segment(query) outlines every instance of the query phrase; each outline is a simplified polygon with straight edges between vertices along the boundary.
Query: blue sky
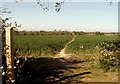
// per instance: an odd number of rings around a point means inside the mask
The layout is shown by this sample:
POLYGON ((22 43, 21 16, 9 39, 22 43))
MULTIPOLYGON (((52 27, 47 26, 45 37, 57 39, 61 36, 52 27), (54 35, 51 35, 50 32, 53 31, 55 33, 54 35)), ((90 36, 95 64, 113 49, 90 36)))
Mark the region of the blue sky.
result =
POLYGON ((26 2, 15 4, 17 3, 9 2, 6 2, 2 3, 3 8, 4 7, 8 7, 12 12, 11 14, 7 14, 2 17, 6 17, 10 16, 14 18, 11 19, 12 22, 16 21, 21 24, 22 24, 22 27, 18 30, 34 30, 32 31, 41 30, 51 31, 55 29, 58 30, 78 31, 93 31, 110 32, 117 32, 118 30, 118 3, 116 2, 113 3, 111 7, 108 2, 67 2, 62 5, 62 8, 59 12, 55 12, 54 9, 55 9, 54 7, 55 3, 51 2, 49 8, 50 6, 50 10, 47 12, 46 12, 38 5, 34 2, 26 2))

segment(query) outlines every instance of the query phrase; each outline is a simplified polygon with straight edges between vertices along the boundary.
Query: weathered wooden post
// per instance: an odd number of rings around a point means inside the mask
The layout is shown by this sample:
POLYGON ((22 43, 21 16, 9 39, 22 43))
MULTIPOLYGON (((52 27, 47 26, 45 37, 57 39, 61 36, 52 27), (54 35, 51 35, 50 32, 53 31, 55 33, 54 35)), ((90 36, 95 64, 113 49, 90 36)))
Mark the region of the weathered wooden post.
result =
MULTIPOLYGON (((2 26, 3 22, 1 17, 0 19, 0 68, 2 65, 2 32, 3 34, 2 26)), ((0 84, 2 84, 2 69, 0 69, 0 84)))
MULTIPOLYGON (((2 29, 0 29, 0 67, 2 67, 2 29)), ((0 84, 2 84, 2 69, 0 69, 0 84)))
MULTIPOLYGON (((14 62, 13 49, 12 40, 13 42, 13 28, 9 27, 7 27, 6 30, 6 57, 7 69, 7 73, 6 71, 7 75, 7 79, 10 80, 8 81, 12 83, 15 81, 14 72, 14 62)), ((11 83, 9 83, 9 84, 10 84, 11 83)))

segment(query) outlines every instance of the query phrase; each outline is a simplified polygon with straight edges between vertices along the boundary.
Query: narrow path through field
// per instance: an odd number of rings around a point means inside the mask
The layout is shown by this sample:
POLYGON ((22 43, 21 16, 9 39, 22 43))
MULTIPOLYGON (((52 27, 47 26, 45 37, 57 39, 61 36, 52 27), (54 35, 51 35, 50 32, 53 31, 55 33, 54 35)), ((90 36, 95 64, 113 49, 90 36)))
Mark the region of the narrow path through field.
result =
POLYGON ((63 58, 66 58, 64 59, 71 57, 69 55, 65 53, 65 51, 68 45, 74 41, 76 36, 77 35, 73 34, 74 35, 71 41, 68 42, 64 48, 60 51, 59 56, 63 58))

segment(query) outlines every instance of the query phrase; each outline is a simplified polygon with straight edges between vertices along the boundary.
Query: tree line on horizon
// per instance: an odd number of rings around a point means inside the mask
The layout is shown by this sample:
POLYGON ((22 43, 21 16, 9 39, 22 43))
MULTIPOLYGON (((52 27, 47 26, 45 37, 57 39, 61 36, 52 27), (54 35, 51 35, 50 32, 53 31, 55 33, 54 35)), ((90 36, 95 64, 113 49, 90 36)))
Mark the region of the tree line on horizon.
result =
POLYGON ((116 34, 120 34, 119 32, 101 32, 99 31, 91 32, 77 31, 66 31, 68 30, 62 31, 60 30, 56 31, 58 30, 50 31, 41 30, 39 31, 28 31, 25 30, 21 31, 14 31, 14 34, 17 35, 72 35, 73 33, 77 35, 83 35, 87 34, 96 35, 101 35, 110 34, 110 35, 115 34, 118 35, 116 34))

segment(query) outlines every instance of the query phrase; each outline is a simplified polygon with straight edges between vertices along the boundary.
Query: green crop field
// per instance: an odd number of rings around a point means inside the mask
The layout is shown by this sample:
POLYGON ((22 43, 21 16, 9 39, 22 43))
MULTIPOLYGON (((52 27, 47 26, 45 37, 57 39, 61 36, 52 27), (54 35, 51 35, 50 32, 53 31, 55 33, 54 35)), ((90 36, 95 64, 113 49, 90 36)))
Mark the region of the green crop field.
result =
MULTIPOLYGON (((31 54, 35 54, 40 55, 51 54, 53 55, 58 53, 62 49, 63 49, 66 44, 67 43, 71 40, 73 36, 71 35, 15 35, 14 38, 15 50, 18 55, 31 54)), ((67 46, 66 52, 69 53, 77 53, 82 52, 87 50, 91 51, 94 50, 95 47, 99 44, 103 42, 109 42, 116 41, 118 38, 118 36, 116 35, 107 36, 103 35, 76 35, 76 37, 74 41, 67 46)))
POLYGON ((77 35, 74 42, 73 42, 69 45, 68 46, 66 52, 69 53, 77 53, 88 50, 90 51, 94 50, 95 47, 99 44, 103 42, 112 42, 118 40, 118 36, 116 35, 107 36, 105 35, 77 35))
POLYGON ((15 35, 14 38, 15 50, 17 55, 33 54, 41 55, 48 54, 46 55, 52 54, 53 54, 53 55, 58 53, 66 44, 67 43, 71 40, 73 36, 71 35, 15 35))

